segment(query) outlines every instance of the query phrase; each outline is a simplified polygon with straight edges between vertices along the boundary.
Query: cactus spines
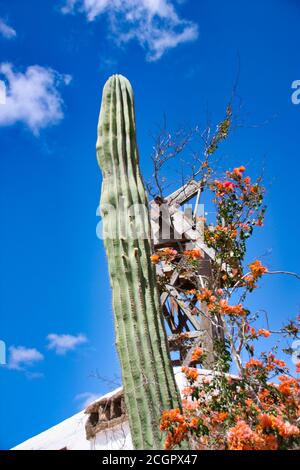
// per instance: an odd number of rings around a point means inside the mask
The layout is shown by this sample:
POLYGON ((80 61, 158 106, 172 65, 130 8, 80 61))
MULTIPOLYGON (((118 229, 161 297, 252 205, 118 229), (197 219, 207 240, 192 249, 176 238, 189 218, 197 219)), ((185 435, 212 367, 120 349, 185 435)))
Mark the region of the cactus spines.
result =
POLYGON ((106 83, 104 87, 98 128, 97 157, 103 176, 101 200, 101 211, 103 219, 104 242, 107 255, 113 298, 115 321, 116 344, 121 364, 125 400, 134 449, 162 449, 164 440, 159 426, 162 410, 179 407, 180 400, 170 360, 165 330, 161 313, 154 268, 150 261, 151 251, 150 226, 147 197, 140 173, 138 151, 136 141, 135 116, 133 93, 130 83, 124 76, 114 75, 106 83))

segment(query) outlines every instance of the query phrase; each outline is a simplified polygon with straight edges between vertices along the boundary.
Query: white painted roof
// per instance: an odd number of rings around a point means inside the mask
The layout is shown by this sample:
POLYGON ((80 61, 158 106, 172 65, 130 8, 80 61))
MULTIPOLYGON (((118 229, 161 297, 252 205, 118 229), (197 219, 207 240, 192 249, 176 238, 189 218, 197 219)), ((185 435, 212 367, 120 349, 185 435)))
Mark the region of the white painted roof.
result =
MULTIPOLYGON (((96 437, 90 441, 86 439, 85 425, 88 417, 83 411, 80 412, 43 432, 29 439, 13 448, 13 450, 60 450, 66 448, 70 450, 118 450, 122 449, 127 450, 132 449, 132 443, 128 423, 126 422, 109 430, 99 432, 96 437)), ((180 367, 174 369, 175 376, 177 384, 180 390, 187 386, 187 381, 180 367)), ((117 393, 122 388, 119 388, 99 398, 107 398, 117 393)), ((206 374, 208 371, 201 370, 201 374, 206 374)))

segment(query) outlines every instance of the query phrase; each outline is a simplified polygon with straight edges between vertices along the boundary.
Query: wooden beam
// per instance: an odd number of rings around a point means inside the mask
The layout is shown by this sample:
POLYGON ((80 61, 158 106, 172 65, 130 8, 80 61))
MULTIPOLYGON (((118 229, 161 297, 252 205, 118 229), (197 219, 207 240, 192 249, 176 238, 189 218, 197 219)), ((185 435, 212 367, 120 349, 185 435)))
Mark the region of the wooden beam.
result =
POLYGON ((174 286, 166 286, 167 289, 169 293, 176 301, 183 311, 185 315, 186 315, 190 322, 196 330, 200 330, 201 329, 201 325, 200 323, 191 312, 189 308, 185 305, 184 301, 181 299, 180 295, 174 286))
POLYGON ((169 206, 174 205, 180 206, 187 202, 194 197, 201 186, 201 184, 203 183, 192 180, 191 181, 184 185, 174 192, 169 195, 166 199, 166 200, 169 206))
POLYGON ((172 315, 167 308, 166 305, 164 305, 162 310, 163 312, 163 314, 168 324, 171 331, 175 334, 177 330, 176 324, 174 323, 174 319, 172 315))
POLYGON ((191 364, 192 360, 193 353, 196 347, 197 347, 201 344, 202 340, 202 338, 197 338, 187 354, 184 360, 182 365, 186 367, 187 367, 191 364))
MULTIPOLYGON (((183 257, 178 263, 178 268, 175 269, 168 284, 168 286, 174 286, 179 276, 180 270, 180 268, 184 261, 183 257)), ((163 307, 166 301, 169 296, 170 295, 168 291, 164 291, 161 295, 160 299, 161 303, 162 308, 163 307)))
POLYGON ((168 336, 168 339, 169 343, 175 342, 179 340, 180 340, 180 336, 181 336, 184 334, 186 339, 193 339, 203 336, 204 332, 202 331, 191 331, 193 332, 184 333, 176 334, 168 336))

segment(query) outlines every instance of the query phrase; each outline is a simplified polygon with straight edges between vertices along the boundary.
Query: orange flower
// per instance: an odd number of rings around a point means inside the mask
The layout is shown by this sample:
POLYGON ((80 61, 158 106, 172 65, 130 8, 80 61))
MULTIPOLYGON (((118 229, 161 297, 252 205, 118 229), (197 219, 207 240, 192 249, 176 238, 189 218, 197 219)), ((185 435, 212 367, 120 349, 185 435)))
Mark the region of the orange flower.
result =
POLYGON ((229 413, 227 412, 218 412, 213 416, 212 421, 215 423, 222 423, 226 420, 229 415, 229 413))
POLYGON ((250 369, 259 367, 263 367, 263 363, 259 360, 251 358, 245 365, 246 369, 250 369))
POLYGON ((273 363, 279 367, 286 367, 286 365, 285 361, 276 359, 275 360, 274 358, 273 363))
POLYGON ((242 166, 238 168, 236 168, 233 170, 233 174, 239 178, 241 178, 244 172, 245 172, 245 168, 246 167, 242 166))
POLYGON ((249 269, 250 267, 251 274, 248 275, 244 277, 244 281, 248 284, 251 289, 253 289, 257 287, 255 284, 256 280, 262 276, 262 275, 268 271, 268 269, 262 265, 261 261, 256 260, 256 261, 250 264, 249 265, 249 269))
POLYGON ((256 183, 255 185, 251 186, 250 191, 251 193, 256 194, 258 191, 259 187, 256 183))
POLYGON ((169 256, 175 256, 179 253, 177 251, 171 248, 165 248, 160 251, 160 252, 162 255, 169 256))
POLYGON ((296 437, 300 435, 300 429, 296 426, 289 423, 285 421, 279 416, 270 415, 266 414, 262 414, 259 418, 260 425, 263 430, 270 429, 277 431, 279 435, 285 438, 296 437))
POLYGON ((195 295, 197 293, 196 289, 190 289, 192 290, 188 290, 186 291, 187 295, 195 295))
POLYGON ((263 389, 258 395, 259 400, 264 403, 269 402, 269 403, 274 401, 270 398, 270 391, 267 389, 263 389))
POLYGON ((248 265, 253 276, 257 278, 268 271, 268 269, 262 265, 262 263, 258 260, 255 261, 248 265))
POLYGON ((265 336, 263 337, 267 338, 271 335, 270 331, 263 329, 259 329, 257 333, 260 336, 265 336))
POLYGON ((235 315, 245 315, 246 312, 245 311, 241 304, 240 304, 233 306, 229 306, 227 300, 223 299, 219 302, 220 309, 221 307, 221 312, 222 314, 235 315))
POLYGON ((192 260, 199 260, 197 259, 203 258, 203 254, 202 250, 198 249, 195 249, 191 250, 187 250, 182 253, 187 256, 192 260))
POLYGON ((198 370, 196 368, 182 367, 182 372, 184 373, 188 380, 190 380, 192 382, 196 381, 198 377, 198 370))
POLYGON ((240 419, 234 427, 230 428, 227 434, 227 442, 229 450, 260 450, 264 447, 265 443, 264 444, 264 439, 251 429, 249 425, 244 421, 240 419))
POLYGON ((259 416, 259 420, 260 426, 261 426, 263 430, 270 428, 270 430, 273 426, 273 420, 271 415, 266 414, 262 414, 259 416))
POLYGON ((165 443, 165 448, 170 449, 175 446, 179 444, 185 437, 188 431, 188 425, 186 422, 185 417, 181 414, 179 409, 175 409, 168 411, 164 411, 162 417, 160 427, 162 431, 166 430, 170 430, 167 436, 165 443))
POLYGON ((194 387, 186 387, 181 390, 182 395, 187 397, 191 395, 192 395, 192 394, 194 391, 194 387))
POLYGON ((197 299, 201 301, 210 302, 211 297, 212 295, 212 291, 206 288, 204 288, 201 293, 197 295, 197 299))
POLYGON ((278 442, 276 436, 275 436, 272 434, 264 436, 264 448, 260 449, 263 450, 271 450, 273 451, 278 449, 278 442))
POLYGON ((160 426, 161 430, 167 429, 170 425, 174 423, 178 423, 182 424, 185 420, 185 418, 181 415, 180 410, 179 408, 175 409, 169 410, 163 412, 161 424, 160 426))
POLYGON ((245 403, 248 408, 251 408, 254 403, 252 399, 247 399, 246 398, 245 403))
POLYGON ((155 254, 156 255, 153 255, 150 257, 151 261, 153 264, 157 264, 160 260, 160 259, 159 255, 155 254))
POLYGON ((193 351, 191 361, 192 359, 192 363, 193 362, 199 361, 199 360, 203 355, 203 349, 199 347, 196 347, 193 351))
POLYGON ((258 288, 257 287, 257 285, 255 285, 255 280, 252 275, 248 275, 244 277, 244 280, 247 285, 248 283, 248 286, 252 289, 258 288))
POLYGON ((199 419, 194 417, 194 419, 193 417, 190 423, 189 426, 191 429, 195 428, 193 429, 197 429, 199 425, 199 419))
POLYGON ((294 392, 294 391, 299 393, 300 389, 299 383, 299 379, 296 379, 285 375, 277 377, 281 382, 277 389, 284 395, 289 396, 294 392))
POLYGON ((228 192, 233 191, 235 186, 232 182, 228 181, 225 181, 222 186, 224 190, 225 189, 228 192))

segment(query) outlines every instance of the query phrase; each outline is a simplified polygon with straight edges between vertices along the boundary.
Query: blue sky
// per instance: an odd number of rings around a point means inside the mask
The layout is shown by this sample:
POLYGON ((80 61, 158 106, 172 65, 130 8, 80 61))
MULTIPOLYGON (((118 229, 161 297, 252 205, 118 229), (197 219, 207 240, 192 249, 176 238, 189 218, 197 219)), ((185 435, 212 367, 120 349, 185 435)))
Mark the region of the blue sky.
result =
MULTIPOLYGON (((118 383, 120 374, 114 344, 111 299, 103 244, 96 238, 97 210, 101 179, 95 156, 96 128, 103 84, 111 73, 121 73, 131 80, 135 92, 138 133, 142 172, 146 178, 151 174, 150 155, 153 141, 151 135, 166 112, 171 128, 180 125, 205 125, 207 108, 215 123, 222 118, 236 75, 238 53, 241 61, 239 93, 243 101, 241 116, 245 125, 236 130, 220 150, 223 168, 246 164, 252 177, 264 170, 268 208, 266 224, 250 243, 249 259, 261 258, 269 268, 299 271, 299 142, 300 106, 292 103, 292 83, 300 78, 299 54, 300 32, 300 2, 295 0, 234 1, 210 0, 110 0, 42 0, 0 0, 0 77, 8 88, 7 103, 0 106, 0 204, 2 219, 1 233, 0 338, 8 345, 7 366, 0 368, 1 391, 0 414, 0 448, 6 449, 44 430, 76 412, 92 394, 100 395, 115 386, 102 378, 118 383)), ((269 276, 253 296, 250 306, 267 310, 275 326, 297 313, 299 306, 299 290, 296 280, 269 276)))

